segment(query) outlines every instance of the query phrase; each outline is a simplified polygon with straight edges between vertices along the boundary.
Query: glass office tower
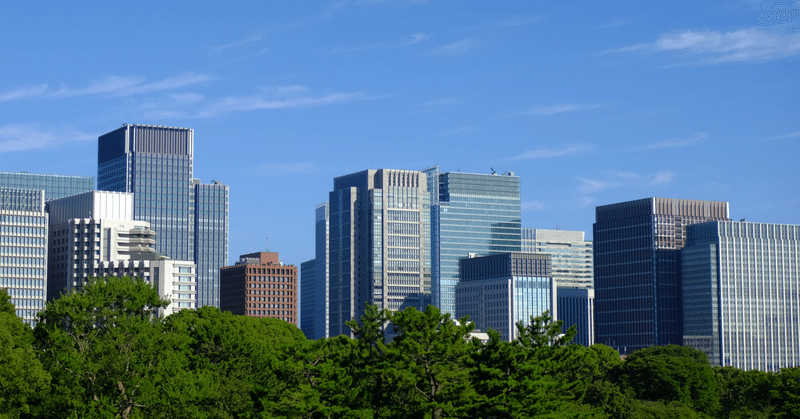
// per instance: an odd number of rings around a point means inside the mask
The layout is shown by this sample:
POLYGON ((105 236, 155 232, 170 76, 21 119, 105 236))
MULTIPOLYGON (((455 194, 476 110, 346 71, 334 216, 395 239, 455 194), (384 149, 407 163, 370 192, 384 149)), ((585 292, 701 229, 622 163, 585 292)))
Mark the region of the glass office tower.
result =
POLYGON ((228 234, 228 187, 218 182, 208 185, 200 185, 198 180, 193 179, 193 153, 194 141, 192 129, 160 126, 124 124, 122 127, 99 137, 98 158, 98 189, 134 193, 134 219, 148 222, 157 234, 156 251, 173 259, 193 261, 198 264, 198 304, 219 306, 219 268, 227 264, 228 234))
POLYGON ((433 260, 432 302, 444 313, 455 315, 455 288, 459 280, 459 260, 467 257, 471 254, 488 255, 521 251, 521 219, 520 178, 509 172, 503 175, 491 174, 473 174, 457 172, 440 173, 437 166, 424 171, 428 178, 428 190, 432 200, 431 211, 432 229, 431 252, 433 260))
POLYGON ((44 190, 45 194, 45 201, 56 199, 81 193, 93 190, 95 182, 94 177, 35 174, 24 172, 13 173, 11 172, 0 172, 0 186, 4 187, 26 189, 37 189, 44 190))
POLYGON ((683 344, 706 352, 712 365, 729 366, 744 370, 779 371, 782 367, 800 366, 800 258, 800 226, 746 222, 719 221, 689 226, 688 231, 688 245, 681 250, 684 325, 683 330, 683 344))
POLYGON ((682 344, 683 340, 679 253, 685 244, 687 227, 692 224, 718 220, 727 220, 729 216, 728 202, 659 198, 647 198, 639 200, 596 207, 594 230, 595 334, 596 342, 610 346, 625 354, 654 345, 682 344))

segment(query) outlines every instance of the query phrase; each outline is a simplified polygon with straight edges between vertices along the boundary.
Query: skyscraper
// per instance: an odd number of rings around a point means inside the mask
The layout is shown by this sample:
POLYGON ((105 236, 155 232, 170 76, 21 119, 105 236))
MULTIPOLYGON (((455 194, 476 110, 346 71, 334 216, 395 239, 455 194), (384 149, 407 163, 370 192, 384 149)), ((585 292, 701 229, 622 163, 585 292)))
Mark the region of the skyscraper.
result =
POLYGON ((647 198, 597 207, 593 238, 594 244, 595 308, 596 341, 625 353, 655 345, 679 344, 683 342, 679 253, 685 244, 687 225, 730 218, 728 202, 658 198, 647 198))
POLYGON ((411 306, 423 309, 430 301, 430 208, 425 173, 414 171, 381 169, 363 171, 335 178, 333 191, 329 193, 329 324, 329 336, 351 333, 345 324, 349 319, 361 317, 366 302, 394 311, 411 306))
POLYGON ((438 166, 424 171, 428 178, 428 189, 431 201, 432 242, 431 247, 433 273, 432 286, 432 302, 444 313, 455 315, 455 291, 459 278, 459 260, 467 257, 471 254, 489 255, 521 251, 521 223, 520 178, 509 172, 503 175, 491 174, 475 174, 456 172, 440 173, 438 166))
POLYGON ((329 303, 330 299, 329 266, 329 205, 327 202, 317 206, 315 212, 315 269, 314 290, 315 294, 314 301, 315 307, 313 311, 315 316, 314 323, 314 335, 308 337, 313 339, 330 338, 329 329, 329 303))
POLYGON ((301 263, 300 268, 299 280, 300 302, 299 306, 300 314, 300 328, 308 339, 316 339, 317 331, 316 316, 315 312, 316 308, 316 262, 314 258, 301 263))
POLYGON ((48 216, 45 210, 45 192, 41 189, 25 189, 0 187, 0 257, 0 287, 7 290, 15 307, 17 316, 22 318, 25 323, 33 325, 36 319, 36 315, 44 306, 46 293, 48 216))
POLYGON ((744 370, 778 371, 782 367, 800 366, 800 226, 746 222, 719 221, 694 225, 688 227, 688 244, 681 250, 683 308, 684 322, 682 343, 706 352, 712 365, 731 366, 744 370))
POLYGON ((158 252, 173 259, 195 261, 198 266, 198 304, 219 306, 219 268, 227 263, 228 242, 228 187, 218 182, 208 185, 203 185, 193 177, 193 130, 188 128, 125 124, 121 127, 99 137, 98 158, 98 190, 134 193, 134 219, 149 222, 158 237, 156 248, 158 252))

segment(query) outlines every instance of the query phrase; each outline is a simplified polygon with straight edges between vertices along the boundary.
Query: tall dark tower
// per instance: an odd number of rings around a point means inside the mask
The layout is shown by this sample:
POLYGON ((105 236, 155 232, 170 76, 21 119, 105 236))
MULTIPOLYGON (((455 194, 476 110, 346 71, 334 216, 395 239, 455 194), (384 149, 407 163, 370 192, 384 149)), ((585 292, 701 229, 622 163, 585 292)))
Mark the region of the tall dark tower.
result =
POLYGON ((729 206, 728 202, 658 198, 649 198, 597 207, 593 238, 594 243, 595 307, 596 342, 605 344, 625 353, 655 345, 682 344, 682 320, 680 266, 680 249, 686 245, 686 226, 693 224, 716 220, 729 220, 729 206))
POLYGON ((228 187, 218 182, 202 186, 198 180, 193 178, 193 130, 188 128, 128 124, 124 124, 121 128, 100 136, 98 150, 98 190, 134 193, 134 219, 148 221, 157 235, 156 251, 175 260, 193 261, 197 264, 198 280, 198 306, 208 305, 219 306, 219 268, 227 264, 228 248, 228 187))

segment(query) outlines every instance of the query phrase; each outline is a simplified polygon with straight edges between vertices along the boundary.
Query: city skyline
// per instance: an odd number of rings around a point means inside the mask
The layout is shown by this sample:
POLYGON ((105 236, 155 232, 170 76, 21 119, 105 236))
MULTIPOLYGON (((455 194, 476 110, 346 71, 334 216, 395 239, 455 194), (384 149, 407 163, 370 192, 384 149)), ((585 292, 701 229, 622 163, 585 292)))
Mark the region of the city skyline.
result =
POLYGON ((327 198, 334 177, 366 169, 423 170, 436 164, 452 172, 487 174, 512 170, 521 181, 522 227, 586 231, 590 240, 595 206, 650 197, 730 201, 731 219, 800 225, 800 177, 793 164, 800 152, 797 91, 800 86, 800 33, 783 31, 800 23, 777 24, 762 18, 763 1, 720 1, 697 4, 551 4, 376 0, 329 2, 308 6, 244 3, 224 6, 164 4, 153 14, 149 7, 122 9, 119 5, 13 4, 0 19, 0 38, 9 63, 0 82, 0 165, 3 171, 96 177, 97 138, 123 123, 187 127, 195 131, 194 176, 206 184, 216 180, 230 186, 230 235, 228 264, 237 255, 263 250, 279 251, 284 262, 297 265, 314 257, 314 209, 327 198), (279 202, 259 191, 283 191, 279 202))

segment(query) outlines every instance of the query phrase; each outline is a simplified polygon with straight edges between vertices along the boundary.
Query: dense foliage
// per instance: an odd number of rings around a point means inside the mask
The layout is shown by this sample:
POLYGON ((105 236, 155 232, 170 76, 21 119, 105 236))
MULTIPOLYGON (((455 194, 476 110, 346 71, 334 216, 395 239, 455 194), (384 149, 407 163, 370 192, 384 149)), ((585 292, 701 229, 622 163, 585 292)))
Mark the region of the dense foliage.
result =
POLYGON ((348 322, 354 336, 308 341, 295 326, 279 320, 236 316, 208 307, 160 318, 154 314, 166 304, 148 284, 132 278, 102 278, 47 305, 33 331, 15 316, 7 294, 0 289, 0 418, 240 418, 476 418, 581 417, 600 418, 739 418, 762 417, 793 418, 800 416, 800 368, 788 368, 776 373, 711 367, 703 353, 679 346, 654 347, 633 353, 623 360, 615 350, 599 344, 588 348, 570 344, 575 329, 563 333, 560 322, 552 322, 547 313, 531 319, 529 327, 518 326, 518 339, 505 343, 496 332, 490 330, 488 343, 468 338, 473 326, 466 318, 455 321, 432 306, 423 312, 410 308, 396 314, 368 305, 361 320, 348 322))

